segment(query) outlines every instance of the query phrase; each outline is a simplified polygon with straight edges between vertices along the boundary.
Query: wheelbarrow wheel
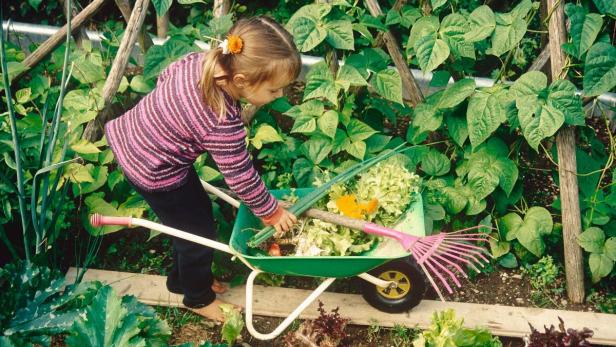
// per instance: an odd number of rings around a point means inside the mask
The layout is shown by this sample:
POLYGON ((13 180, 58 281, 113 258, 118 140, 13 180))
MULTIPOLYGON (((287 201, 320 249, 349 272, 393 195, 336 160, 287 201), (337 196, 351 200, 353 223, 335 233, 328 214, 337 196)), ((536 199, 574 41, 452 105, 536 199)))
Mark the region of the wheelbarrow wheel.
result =
POLYGON ((383 288, 366 281, 362 281, 362 294, 365 300, 372 306, 383 312, 394 313, 405 312, 418 305, 424 295, 426 288, 426 283, 422 272, 411 257, 401 259, 397 259, 382 265, 375 269, 370 271, 370 274, 383 280, 394 281, 399 285, 395 288, 383 288))

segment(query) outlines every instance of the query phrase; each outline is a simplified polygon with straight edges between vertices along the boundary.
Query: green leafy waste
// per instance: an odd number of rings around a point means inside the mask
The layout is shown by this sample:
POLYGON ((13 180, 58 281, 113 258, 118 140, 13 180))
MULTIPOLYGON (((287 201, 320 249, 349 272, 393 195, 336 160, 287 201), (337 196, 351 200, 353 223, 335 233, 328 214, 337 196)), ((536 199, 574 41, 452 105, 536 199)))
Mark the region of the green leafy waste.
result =
MULTIPOLYGON (((377 164, 360 175, 356 182, 333 185, 327 195, 315 204, 317 208, 326 209, 330 212, 356 218, 360 218, 386 226, 393 226, 401 217, 420 191, 421 180, 417 175, 407 169, 402 156, 396 156, 377 164), (366 207, 373 201, 373 208, 366 207)), ((335 255, 342 256, 360 253, 370 249, 378 238, 360 231, 350 229, 316 219, 302 219, 289 234, 281 237, 294 246, 294 255, 301 256, 322 256, 335 255)))

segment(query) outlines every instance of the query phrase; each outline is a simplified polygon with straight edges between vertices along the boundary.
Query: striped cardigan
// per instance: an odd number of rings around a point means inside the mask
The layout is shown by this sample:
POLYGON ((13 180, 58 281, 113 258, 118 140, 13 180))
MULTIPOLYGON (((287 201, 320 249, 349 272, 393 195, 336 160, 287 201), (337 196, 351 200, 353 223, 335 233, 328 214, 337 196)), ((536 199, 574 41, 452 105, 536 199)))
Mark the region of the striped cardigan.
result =
POLYGON ((155 89, 141 100, 136 106, 121 116, 107 123, 105 127, 106 138, 118 162, 126 176, 135 184, 146 191, 168 191, 180 186, 186 181, 188 171, 200 154, 207 152, 213 158, 228 185, 238 196, 259 217, 271 216, 279 205, 268 191, 254 167, 246 147, 246 132, 240 116, 241 106, 227 95, 227 116, 220 121, 218 115, 204 103, 198 84, 202 73, 202 63, 205 53, 192 53, 169 65, 160 75, 155 89))

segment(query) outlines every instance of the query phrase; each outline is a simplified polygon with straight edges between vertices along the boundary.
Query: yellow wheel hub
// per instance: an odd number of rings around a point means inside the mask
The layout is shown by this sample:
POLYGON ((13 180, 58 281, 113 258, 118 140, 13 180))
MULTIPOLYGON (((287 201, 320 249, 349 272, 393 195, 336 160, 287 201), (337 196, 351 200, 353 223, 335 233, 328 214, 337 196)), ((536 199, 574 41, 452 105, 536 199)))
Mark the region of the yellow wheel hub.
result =
POLYGON ((399 299, 405 296, 410 292, 412 285, 410 281, 408 276, 401 272, 392 270, 381 273, 378 277, 383 280, 390 281, 397 283, 397 287, 393 288, 385 288, 376 286, 378 293, 388 299, 399 299))

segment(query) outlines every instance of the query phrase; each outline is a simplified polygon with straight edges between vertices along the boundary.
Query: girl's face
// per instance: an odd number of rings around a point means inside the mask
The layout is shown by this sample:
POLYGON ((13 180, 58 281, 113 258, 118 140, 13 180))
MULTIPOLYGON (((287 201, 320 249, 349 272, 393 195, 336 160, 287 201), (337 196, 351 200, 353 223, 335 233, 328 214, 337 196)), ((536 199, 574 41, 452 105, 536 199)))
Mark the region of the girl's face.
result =
POLYGON ((259 107, 269 103, 283 95, 283 90, 290 82, 286 76, 282 76, 268 81, 253 85, 248 85, 240 89, 240 96, 246 99, 250 103, 259 107))

